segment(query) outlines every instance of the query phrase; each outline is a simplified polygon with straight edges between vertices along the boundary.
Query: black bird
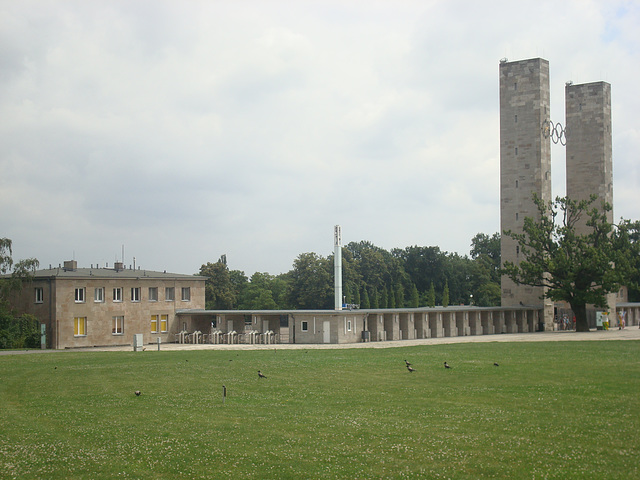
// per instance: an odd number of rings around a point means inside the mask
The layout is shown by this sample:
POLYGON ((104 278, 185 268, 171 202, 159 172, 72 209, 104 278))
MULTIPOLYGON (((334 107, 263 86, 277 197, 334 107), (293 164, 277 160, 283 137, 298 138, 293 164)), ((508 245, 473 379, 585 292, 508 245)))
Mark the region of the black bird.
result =
POLYGON ((141 395, 141 391, 137 390, 136 389, 135 394, 136 396, 140 396, 141 395))
POLYGON ((404 361, 405 361, 407 367, 411 366, 412 364, 405 359, 404 361))
POLYGON ((497 367, 500 365, 496 362, 495 361, 493 365, 497 367))
POLYGON ((407 368, 410 373, 415 371, 415 369, 414 369, 408 364, 407 363, 407 368))
POLYGON ((258 370, 258 374, 259 378, 268 378, 263 374, 262 374, 260 370, 258 370))
POLYGON ((444 365, 445 369, 449 369, 453 367, 449 366, 447 362, 445 360, 444 365))

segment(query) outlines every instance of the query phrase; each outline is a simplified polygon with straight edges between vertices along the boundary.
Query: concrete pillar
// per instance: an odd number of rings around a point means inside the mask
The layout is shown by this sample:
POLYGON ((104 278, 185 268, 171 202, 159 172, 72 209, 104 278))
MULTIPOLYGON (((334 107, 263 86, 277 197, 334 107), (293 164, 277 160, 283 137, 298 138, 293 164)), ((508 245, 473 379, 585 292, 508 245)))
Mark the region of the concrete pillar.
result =
POLYGON ((458 330, 456 324, 456 320, 455 313, 450 311, 446 311, 448 312, 443 312, 443 317, 444 337, 453 337, 459 335, 458 330))
POLYGON ((495 333, 494 318, 494 311, 485 311, 481 313, 482 333, 486 335, 495 333))
POLYGON ((443 316, 441 312, 430 312, 428 315, 429 328, 431 332, 431 338, 439 338, 444 336, 443 320, 443 316))
POLYGON ((469 315, 470 335, 482 335, 483 331, 481 322, 481 318, 480 311, 470 311, 469 315))

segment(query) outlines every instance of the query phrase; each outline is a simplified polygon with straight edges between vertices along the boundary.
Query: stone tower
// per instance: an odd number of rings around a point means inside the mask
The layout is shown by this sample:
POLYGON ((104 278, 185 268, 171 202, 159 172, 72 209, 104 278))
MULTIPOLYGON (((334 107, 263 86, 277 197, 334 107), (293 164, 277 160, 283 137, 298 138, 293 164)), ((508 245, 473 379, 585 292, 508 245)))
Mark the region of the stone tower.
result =
MULTIPOLYGON (((598 196, 595 206, 599 207, 603 201, 613 205, 613 185, 611 113, 611 86, 606 81, 579 85, 565 84, 566 138, 566 195, 573 200, 587 200, 592 193, 598 196)), ((609 212, 608 222, 613 222, 613 212, 609 212)), ((579 233, 585 233, 586 225, 582 225, 579 233)))
MULTIPOLYGON (((568 82, 565 87, 566 145, 566 195, 574 201, 586 200, 594 193, 598 198, 593 206, 600 208, 604 201, 613 206, 612 124, 611 117, 611 85, 605 82, 596 82, 586 84, 574 85, 568 82)), ((616 294, 609 294, 607 298, 610 311, 614 313, 616 294)), ((582 224, 577 224, 576 231, 581 234, 589 233, 584 218, 582 224)), ((607 220, 613 224, 613 211, 609 211, 607 220)))
MULTIPOLYGON (((516 62, 501 61, 499 66, 500 82, 500 170, 501 256, 502 262, 509 261, 517 264, 521 259, 518 243, 503 234, 505 230, 521 233, 524 217, 538 217, 538 211, 532 199, 534 193, 545 202, 550 202, 552 193, 551 181, 550 137, 544 128, 550 118, 549 64, 547 60, 535 58, 516 62)), ((501 281, 501 300, 503 306, 526 305, 542 305, 546 302, 541 299, 543 292, 541 288, 522 285, 517 285, 504 275, 501 281)))

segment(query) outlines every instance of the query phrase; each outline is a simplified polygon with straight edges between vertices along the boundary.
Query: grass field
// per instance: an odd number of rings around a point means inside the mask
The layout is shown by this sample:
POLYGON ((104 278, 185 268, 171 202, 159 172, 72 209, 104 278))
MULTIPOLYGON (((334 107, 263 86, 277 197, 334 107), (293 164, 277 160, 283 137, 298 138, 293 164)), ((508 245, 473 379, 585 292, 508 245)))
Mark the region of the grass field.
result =
POLYGON ((591 341, 535 343, 478 343, 378 349, 144 352, 71 352, 0 356, 0 478, 82 479, 115 478, 174 479, 349 479, 392 478, 623 479, 640 478, 640 341, 591 341), (411 362, 417 371, 409 373, 403 360, 411 362), (228 390, 223 404, 223 384, 228 390), (257 378, 260 369, 268 378, 257 378), (445 371, 445 359, 453 368, 445 371))

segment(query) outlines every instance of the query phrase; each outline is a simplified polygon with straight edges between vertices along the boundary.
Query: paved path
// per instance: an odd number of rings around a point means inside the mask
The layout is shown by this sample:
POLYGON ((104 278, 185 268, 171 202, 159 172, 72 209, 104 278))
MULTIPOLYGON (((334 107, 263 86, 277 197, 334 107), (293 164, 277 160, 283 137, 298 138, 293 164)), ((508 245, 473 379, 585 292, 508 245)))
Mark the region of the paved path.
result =
MULTIPOLYGON (((566 331, 469 336, 447 337, 424 339, 378 342, 334 344, 274 344, 270 345, 254 344, 245 344, 223 345, 201 344, 196 345, 188 344, 165 343, 159 348, 163 351, 208 350, 258 350, 287 349, 340 349, 363 348, 389 348, 407 346, 480 342, 525 342, 560 341, 615 340, 640 340, 640 327, 632 326, 622 330, 614 329, 606 331, 596 330, 589 332, 564 332, 566 331)), ((14 354, 63 352, 132 351, 132 346, 121 346, 117 347, 99 347, 57 350, 18 350, 0 351, 0 355, 14 354)), ((147 352, 157 351, 157 344, 144 345, 147 352)))
MULTIPOLYGON (((205 344, 198 345, 169 343, 161 344, 161 350, 165 351, 174 350, 247 350, 298 349, 339 349, 362 348, 389 348, 405 346, 461 343, 474 342, 524 342, 547 341, 574 341, 597 340, 640 340, 640 329, 636 326, 620 330, 610 330, 606 331, 596 330, 589 332, 545 332, 510 334, 502 334, 471 336, 445 337, 437 338, 393 341, 337 344, 274 344, 270 345, 252 344, 219 345, 205 344)), ((101 348, 97 347, 89 349, 76 349, 84 351, 131 351, 133 347, 107 347, 101 348)), ((145 345, 147 351, 158 351, 155 344, 145 345)))

